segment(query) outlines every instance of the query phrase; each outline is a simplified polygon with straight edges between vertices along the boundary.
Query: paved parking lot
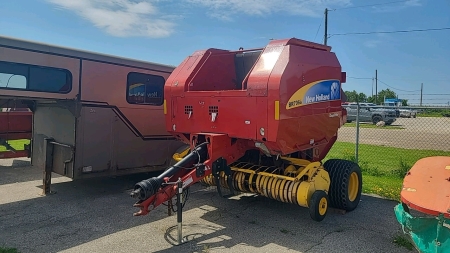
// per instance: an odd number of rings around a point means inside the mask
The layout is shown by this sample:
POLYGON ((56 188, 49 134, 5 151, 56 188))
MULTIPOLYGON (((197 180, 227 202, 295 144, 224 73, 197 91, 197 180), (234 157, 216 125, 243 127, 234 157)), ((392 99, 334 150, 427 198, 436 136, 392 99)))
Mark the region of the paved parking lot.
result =
MULTIPOLYGON (((450 118, 399 118, 391 125, 401 127, 405 129, 387 129, 365 128, 360 128, 360 143, 366 144, 381 145, 393 147, 412 149, 418 149, 441 150, 450 151, 450 139, 448 138, 450 135, 450 118)), ((355 143, 356 139, 356 127, 342 127, 338 133, 338 141, 350 142, 355 143)))
POLYGON ((141 175, 71 182, 68 178, 54 176, 52 188, 57 194, 43 197, 38 194, 42 191, 42 172, 29 166, 26 159, 14 160, 0 160, 0 246, 16 247, 22 252, 391 252, 411 252, 391 242, 401 230, 395 219, 393 210, 395 202, 369 196, 363 196, 359 208, 353 212, 342 215, 336 212, 330 212, 322 223, 315 222, 310 219, 307 209, 250 195, 242 195, 228 199, 221 199, 217 194, 215 188, 205 188, 199 185, 194 185, 184 211, 184 236, 188 241, 180 246, 176 246, 176 216, 167 216, 167 207, 161 206, 146 216, 133 218, 132 213, 137 210, 132 207, 134 201, 128 194, 134 183, 148 176, 141 175))

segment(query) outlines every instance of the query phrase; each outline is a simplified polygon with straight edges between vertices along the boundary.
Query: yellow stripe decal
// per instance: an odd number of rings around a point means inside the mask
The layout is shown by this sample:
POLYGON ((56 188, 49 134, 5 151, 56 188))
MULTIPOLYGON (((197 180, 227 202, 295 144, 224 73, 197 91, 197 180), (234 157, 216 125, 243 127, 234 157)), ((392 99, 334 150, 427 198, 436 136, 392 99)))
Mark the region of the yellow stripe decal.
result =
POLYGON ((164 114, 167 114, 167 110, 166 101, 164 98, 164 102, 163 106, 164 110, 164 114))
POLYGON ((279 101, 275 101, 275 116, 274 114, 275 120, 279 120, 279 101))

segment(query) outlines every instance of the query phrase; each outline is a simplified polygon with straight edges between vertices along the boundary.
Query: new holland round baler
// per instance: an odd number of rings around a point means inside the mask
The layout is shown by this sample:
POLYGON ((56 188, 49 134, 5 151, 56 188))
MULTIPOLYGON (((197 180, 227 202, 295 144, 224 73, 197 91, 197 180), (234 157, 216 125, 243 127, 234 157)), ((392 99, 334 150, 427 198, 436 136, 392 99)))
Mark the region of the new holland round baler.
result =
POLYGON ((139 200, 135 205, 141 209, 134 215, 143 215, 175 196, 178 192, 176 182, 180 177, 184 189, 197 182, 216 186, 221 195, 224 187, 230 192, 246 192, 258 194, 273 199, 309 208, 311 218, 320 222, 325 216, 329 206, 348 211, 355 209, 360 201, 362 181, 360 167, 351 161, 331 159, 321 163, 337 139, 337 131, 346 121, 346 111, 342 106, 345 96, 341 86, 345 81, 345 75, 336 56, 328 46, 293 38, 281 40, 272 40, 266 47, 258 49, 230 51, 218 49, 198 50, 185 59, 172 73, 166 82, 164 92, 164 109, 167 130, 189 147, 184 153, 174 157, 178 161, 160 175, 137 183, 131 195, 139 200))

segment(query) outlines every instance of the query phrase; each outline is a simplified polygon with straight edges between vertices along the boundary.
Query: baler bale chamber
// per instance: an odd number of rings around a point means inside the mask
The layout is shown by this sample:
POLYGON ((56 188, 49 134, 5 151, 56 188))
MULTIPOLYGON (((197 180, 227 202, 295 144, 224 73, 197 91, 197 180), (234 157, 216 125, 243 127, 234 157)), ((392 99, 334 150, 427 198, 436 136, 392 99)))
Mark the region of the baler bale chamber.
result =
POLYGON ((216 186, 221 195, 224 187, 233 194, 237 191, 254 193, 277 200, 309 208, 311 218, 317 221, 323 221, 329 206, 349 211, 356 208, 361 197, 362 178, 359 166, 351 161, 332 159, 322 162, 337 138, 338 129, 346 122, 346 111, 342 106, 345 96, 341 86, 345 81, 345 75, 336 56, 328 46, 293 38, 281 40, 272 40, 265 48, 233 51, 214 49, 197 51, 183 61, 171 74, 165 84, 165 115, 167 131, 189 145, 191 153, 182 158, 178 158, 178 163, 169 168, 160 176, 137 183, 132 195, 140 200, 134 205, 141 210, 134 215, 143 215, 149 212, 149 205, 153 208, 170 199, 177 193, 177 187, 173 183, 181 178, 185 188, 199 181, 216 186))

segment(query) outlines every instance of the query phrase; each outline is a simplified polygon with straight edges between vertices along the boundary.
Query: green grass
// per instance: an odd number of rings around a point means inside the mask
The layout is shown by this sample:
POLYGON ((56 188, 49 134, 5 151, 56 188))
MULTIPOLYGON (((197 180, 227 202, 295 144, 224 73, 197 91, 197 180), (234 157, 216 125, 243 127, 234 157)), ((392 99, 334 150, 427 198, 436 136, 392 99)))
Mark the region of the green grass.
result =
MULTIPOLYGON (((386 125, 382 127, 379 127, 371 123, 361 123, 360 121, 360 128, 369 128, 386 129, 405 129, 404 127, 398 126, 386 125)), ((356 123, 352 122, 353 123, 346 123, 342 126, 345 127, 356 127, 356 123)))
MULTIPOLYGON (((8 142, 11 146, 17 150, 24 150, 24 144, 29 144, 30 142, 30 140, 24 139, 20 140, 14 140, 8 141, 8 142)), ((3 151, 7 151, 5 146, 0 145, 0 152, 3 151)))
MULTIPOLYGON (((432 156, 450 156, 450 152, 442 151, 406 149, 364 144, 359 144, 359 162, 363 175, 363 192, 375 194, 394 200, 399 200, 399 196, 402 185, 403 179, 406 174, 416 161, 422 158, 432 156)), ((354 161, 355 143, 336 142, 324 160, 325 161, 332 158, 344 159, 354 161)))
POLYGON ((413 244, 406 238, 402 235, 402 236, 399 235, 394 237, 393 242, 399 246, 403 247, 409 250, 410 251, 412 251, 414 248, 413 244))
POLYGON ((424 111, 417 114, 417 117, 444 117, 445 114, 450 114, 450 110, 446 108, 444 110, 444 108, 442 109, 424 109, 424 111))
POLYGON ((400 194, 402 186, 403 179, 393 177, 383 176, 373 176, 369 175, 363 172, 363 187, 362 191, 367 194, 374 194, 393 200, 400 201, 400 194))
POLYGON ((0 247, 0 253, 19 253, 19 252, 18 250, 14 248, 10 248, 0 247))

